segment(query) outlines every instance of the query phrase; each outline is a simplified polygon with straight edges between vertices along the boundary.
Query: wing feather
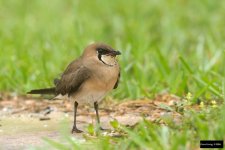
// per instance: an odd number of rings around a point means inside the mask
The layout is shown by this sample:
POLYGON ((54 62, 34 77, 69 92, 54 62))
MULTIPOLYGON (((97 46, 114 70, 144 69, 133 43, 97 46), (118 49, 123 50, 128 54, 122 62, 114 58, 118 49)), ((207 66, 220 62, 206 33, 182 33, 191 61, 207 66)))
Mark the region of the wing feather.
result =
POLYGON ((74 61, 67 67, 67 68, 62 75, 60 79, 56 79, 55 81, 56 91, 57 94, 66 95, 66 94, 71 95, 71 94, 76 92, 85 81, 90 77, 91 73, 89 69, 82 65, 79 59, 74 61))
POLYGON ((117 77, 117 82, 115 84, 113 89, 116 89, 118 87, 120 76, 120 72, 119 70, 118 79, 117 77))

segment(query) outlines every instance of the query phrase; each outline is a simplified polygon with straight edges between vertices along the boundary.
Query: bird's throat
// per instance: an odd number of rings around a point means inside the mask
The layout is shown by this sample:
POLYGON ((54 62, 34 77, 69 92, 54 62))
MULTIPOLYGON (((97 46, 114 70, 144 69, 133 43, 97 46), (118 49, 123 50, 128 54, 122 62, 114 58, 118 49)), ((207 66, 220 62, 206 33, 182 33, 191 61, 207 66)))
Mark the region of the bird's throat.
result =
POLYGON ((100 55, 99 53, 98 57, 100 61, 104 64, 108 66, 112 66, 111 67, 116 65, 117 63, 115 57, 104 55, 100 55))

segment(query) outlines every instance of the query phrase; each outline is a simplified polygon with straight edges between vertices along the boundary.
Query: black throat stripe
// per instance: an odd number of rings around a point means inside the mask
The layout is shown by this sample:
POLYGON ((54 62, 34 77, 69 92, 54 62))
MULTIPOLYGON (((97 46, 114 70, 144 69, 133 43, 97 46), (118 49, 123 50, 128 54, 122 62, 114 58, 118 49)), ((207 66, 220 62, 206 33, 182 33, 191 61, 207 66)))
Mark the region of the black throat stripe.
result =
POLYGON ((98 54, 98 59, 104 64, 108 66, 111 66, 112 68, 113 65, 108 64, 104 62, 101 58, 102 55, 100 54, 98 54))

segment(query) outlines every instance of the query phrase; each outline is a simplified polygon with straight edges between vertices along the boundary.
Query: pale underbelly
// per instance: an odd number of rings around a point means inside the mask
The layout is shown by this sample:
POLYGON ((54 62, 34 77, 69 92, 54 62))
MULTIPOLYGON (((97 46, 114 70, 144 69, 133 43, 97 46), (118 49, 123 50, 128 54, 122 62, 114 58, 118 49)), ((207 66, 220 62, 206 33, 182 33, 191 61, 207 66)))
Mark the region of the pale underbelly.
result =
POLYGON ((69 96, 69 98, 67 94, 63 96, 61 94, 56 96, 54 99, 68 100, 72 102, 73 104, 75 101, 79 103, 79 105, 82 104, 88 104, 93 105, 94 102, 98 102, 98 103, 102 101, 105 96, 106 96, 107 92, 94 92, 86 94, 81 94, 81 93, 75 96, 69 96))
POLYGON ((76 101, 80 104, 84 104, 88 103, 89 104, 93 104, 95 102, 99 102, 104 98, 107 93, 105 92, 88 92, 85 94, 78 94, 75 96, 73 96, 69 97, 70 100, 74 102, 75 101, 76 101))

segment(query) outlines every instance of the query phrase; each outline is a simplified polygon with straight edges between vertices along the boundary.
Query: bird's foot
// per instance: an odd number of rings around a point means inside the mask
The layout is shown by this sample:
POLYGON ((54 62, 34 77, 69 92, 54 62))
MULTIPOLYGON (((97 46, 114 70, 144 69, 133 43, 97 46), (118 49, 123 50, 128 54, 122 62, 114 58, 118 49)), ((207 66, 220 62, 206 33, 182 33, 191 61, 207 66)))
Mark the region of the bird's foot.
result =
POLYGON ((78 129, 78 128, 74 126, 72 129, 71 133, 73 134, 74 133, 82 133, 83 131, 78 129))

